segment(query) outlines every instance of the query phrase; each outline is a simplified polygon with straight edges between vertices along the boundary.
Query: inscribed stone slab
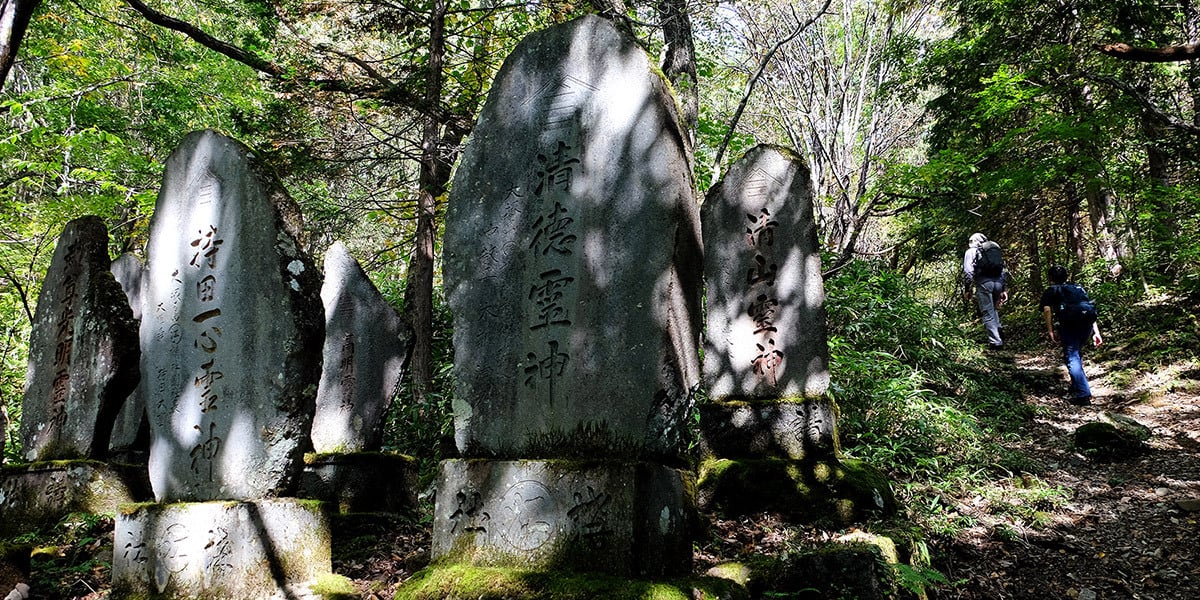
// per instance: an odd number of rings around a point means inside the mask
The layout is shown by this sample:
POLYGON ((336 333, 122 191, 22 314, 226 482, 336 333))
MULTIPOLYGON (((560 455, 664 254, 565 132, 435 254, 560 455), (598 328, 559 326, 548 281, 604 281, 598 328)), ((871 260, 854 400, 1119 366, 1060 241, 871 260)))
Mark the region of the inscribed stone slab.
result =
POLYGON ((120 406, 138 381, 138 356, 137 325, 120 286, 109 271, 108 232, 99 217, 87 216, 69 222, 60 236, 36 306, 29 348, 29 358, 22 411, 21 436, 24 459, 31 461, 93 457, 100 458, 106 454, 113 423, 120 406))
POLYGON ((506 566, 532 570, 566 569, 626 574, 656 575, 684 572, 690 565, 694 478, 690 473, 651 463, 607 461, 549 461, 449 460, 441 462, 433 527, 433 558, 484 566, 506 566), (443 499, 445 491, 454 492, 443 499))
POLYGON ((704 380, 709 396, 715 399, 758 399, 818 397, 827 392, 829 379, 823 284, 808 169, 800 158, 782 148, 760 145, 747 152, 709 192, 701 212, 705 239, 706 314, 704 380))
POLYGON ((0 538, 30 533, 39 526, 57 523, 68 514, 74 512, 97 513, 115 513, 121 504, 148 500, 152 496, 145 469, 127 465, 112 465, 93 460, 71 460, 11 465, 0 471, 0 538))
POLYGON ((506 61, 496 79, 454 179, 447 215, 444 264, 448 300, 454 314, 456 442, 465 456, 561 456, 566 453, 605 457, 671 455, 680 451, 684 415, 698 380, 699 281, 702 258, 690 160, 669 88, 636 43, 599 17, 589 16, 527 36, 506 61))
POLYGON ((754 458, 773 457, 807 461, 836 459, 839 452, 839 440, 837 426, 837 406, 830 397, 819 397, 796 402, 707 402, 699 407, 701 430, 699 447, 703 454, 725 458, 754 458))
MULTIPOLYGON (((144 433, 148 427, 145 408, 144 387, 139 383, 123 404, 115 420, 109 445, 110 458, 117 457, 123 460, 128 460, 135 454, 143 456, 148 449, 148 437, 144 433)), ((110 270, 125 293, 134 318, 140 322, 142 315, 142 291, 147 269, 133 253, 124 253, 112 263, 110 270)))
POLYGON ((405 369, 412 338, 408 327, 382 296, 344 244, 337 242, 327 250, 324 262, 325 279, 321 294, 325 309, 326 335, 324 346, 324 362, 317 398, 311 437, 316 453, 345 453, 378 450, 381 446, 383 421, 405 369))
POLYGON ((132 505, 118 512, 114 528, 113 584, 112 599, 170 598, 245 598, 283 600, 309 596, 302 587, 331 572, 331 534, 328 519, 319 503, 289 499, 274 499, 251 502, 221 502, 132 505))
POLYGON ((189 134, 169 157, 151 228, 141 337, 151 439, 149 470, 158 501, 240 500, 287 494, 294 485, 308 439, 319 376, 324 324, 318 269, 298 245, 298 211, 275 180, 260 167, 249 150, 230 138, 209 130, 189 134))

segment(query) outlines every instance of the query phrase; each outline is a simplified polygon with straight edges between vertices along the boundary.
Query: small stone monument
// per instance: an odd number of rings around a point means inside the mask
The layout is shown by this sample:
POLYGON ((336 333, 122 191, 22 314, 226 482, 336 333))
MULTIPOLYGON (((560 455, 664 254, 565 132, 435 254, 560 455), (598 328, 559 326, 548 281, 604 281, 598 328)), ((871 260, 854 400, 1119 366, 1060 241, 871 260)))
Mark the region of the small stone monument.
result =
POLYGON ((245 146, 212 130, 189 133, 169 158, 151 225, 141 327, 142 367, 151 436, 149 471, 157 503, 123 508, 115 522, 114 598, 291 597, 308 578, 330 571, 330 530, 321 505, 286 497, 297 485, 308 440, 320 371, 324 325, 319 272, 297 242, 300 230, 298 209, 245 146))
POLYGON ((871 483, 860 482, 860 466, 838 460, 837 409, 827 392, 829 381, 823 282, 808 169, 801 159, 789 150, 766 145, 755 147, 732 166, 724 179, 710 190, 702 210, 705 245, 706 320, 703 377, 710 401, 701 406, 701 450, 714 459, 701 470, 700 505, 751 510, 781 509, 812 514, 844 509, 850 495, 857 515, 865 510, 882 509, 890 502, 890 488, 877 484, 881 477, 869 477, 871 483), (796 498, 795 489, 815 490, 811 498, 796 498), (804 482, 795 481, 794 473, 804 473, 804 482), (787 466, 793 462, 803 466, 800 470, 787 466))
POLYGON ((89 216, 70 221, 60 236, 37 303, 31 337, 21 427, 23 457, 30 462, 61 459, 104 458, 117 411, 138 381, 138 361, 137 326, 121 289, 109 271, 108 232, 100 218, 89 216))
POLYGON ((143 470, 105 465, 112 425, 123 401, 138 381, 137 325, 119 285, 109 271, 108 232, 99 217, 89 216, 70 221, 61 233, 39 296, 33 323, 21 426, 22 455, 31 463, 5 466, 0 481, 0 536, 28 532, 32 527, 55 522, 70 511, 114 512, 119 503, 145 499, 150 491, 143 470))
POLYGON ((311 436, 316 453, 348 453, 378 450, 381 444, 383 419, 400 384, 411 347, 411 333, 396 311, 389 305, 344 245, 338 241, 327 250, 324 263, 325 280, 321 293, 326 319, 323 366, 311 436))
POLYGON ((336 242, 326 252, 324 263, 324 283, 321 294, 326 318, 323 368, 317 396, 311 435, 315 456, 306 457, 301 496, 331 501, 345 512, 395 512, 416 506, 416 473, 412 458, 381 452, 384 419, 401 382, 411 348, 411 332, 397 313, 386 301, 342 242, 336 242))
POLYGON ((690 160, 670 90, 638 45, 604 19, 590 15, 528 36, 508 58, 497 77, 455 178, 447 213, 444 262, 448 301, 454 314, 456 443, 465 460, 443 462, 438 487, 433 546, 434 558, 483 565, 514 565, 529 569, 578 568, 651 575, 686 569, 691 557, 686 528, 692 506, 689 475, 676 468, 686 440, 686 416, 699 378, 698 331, 701 248, 690 160))
MULTIPOLYGON (((149 424, 146 417, 144 388, 139 384, 131 393, 124 403, 115 420, 109 445, 109 456, 111 461, 128 463, 145 464, 148 455, 149 443, 149 424)), ((146 268, 134 254, 126 252, 113 261, 110 270, 125 293, 134 317, 139 323, 142 317, 142 289, 146 274, 146 268)))

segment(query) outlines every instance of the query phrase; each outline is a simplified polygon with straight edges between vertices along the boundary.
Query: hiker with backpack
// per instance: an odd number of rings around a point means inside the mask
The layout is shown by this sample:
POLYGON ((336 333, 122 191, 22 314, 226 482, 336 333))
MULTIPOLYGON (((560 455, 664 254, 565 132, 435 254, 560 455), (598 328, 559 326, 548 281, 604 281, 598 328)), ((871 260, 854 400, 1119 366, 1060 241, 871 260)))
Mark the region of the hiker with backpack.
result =
POLYGON ((1070 385, 1067 395, 1067 402, 1077 405, 1087 405, 1091 403, 1092 393, 1082 365, 1081 350, 1089 335, 1094 345, 1098 347, 1103 341, 1098 327, 1096 307, 1082 287, 1076 284, 1067 282, 1068 276, 1066 269, 1058 264, 1049 268, 1048 275, 1052 283, 1043 293, 1040 303, 1050 341, 1061 343, 1064 361, 1070 376, 1070 385))
POLYGON ((1006 280, 1007 275, 1000 246, 996 242, 988 240, 983 233, 975 233, 970 236, 963 261, 964 297, 970 299, 974 287, 974 297, 978 306, 988 338, 987 344, 990 349, 1000 349, 1003 345, 998 308, 1007 301, 1006 280))

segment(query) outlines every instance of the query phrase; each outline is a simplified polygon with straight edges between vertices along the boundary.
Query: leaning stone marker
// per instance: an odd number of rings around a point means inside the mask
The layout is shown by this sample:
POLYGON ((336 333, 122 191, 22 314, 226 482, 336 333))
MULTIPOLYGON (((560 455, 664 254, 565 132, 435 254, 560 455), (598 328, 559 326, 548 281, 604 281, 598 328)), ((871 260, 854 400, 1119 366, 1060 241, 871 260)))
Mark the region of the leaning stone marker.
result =
POLYGON ((105 457, 116 413, 138 380, 138 359, 137 326, 121 288, 109 271, 108 234, 100 218, 91 216, 70 221, 60 236, 37 303, 29 348, 29 359, 21 422, 21 440, 26 461, 105 457))
POLYGON ((321 503, 286 497, 297 486, 308 441, 320 370, 324 325, 319 272, 298 244, 299 212, 274 179, 263 170, 249 150, 234 140, 208 130, 189 134, 169 157, 151 226, 141 328, 142 366, 151 436, 149 472, 157 503, 124 506, 115 521, 112 598, 296 598, 306 582, 331 571, 329 526, 321 503))
POLYGON ((318 453, 344 453, 379 450, 382 440, 382 421, 400 383, 411 341, 411 334, 397 313, 386 301, 342 242, 337 242, 328 249, 324 263, 325 279, 321 294, 325 308, 326 334, 324 345, 324 363, 316 403, 316 410, 311 433, 314 450, 318 453))
POLYGON ((823 283, 808 167, 790 150, 764 145, 753 148, 732 166, 723 180, 709 191, 702 211, 705 245, 706 320, 703 377, 710 401, 701 406, 701 449, 710 459, 701 467, 700 506, 735 512, 778 510, 814 519, 832 515, 847 521, 868 511, 891 509, 891 491, 884 479, 867 466, 838 459, 837 407, 828 394, 829 379, 823 283))
MULTIPOLYGON (((146 417, 144 387, 140 384, 129 394, 115 420, 109 445, 110 460, 144 464, 148 450, 148 423, 146 417)), ((146 268, 133 253, 124 253, 113 262, 110 269, 126 295, 134 318, 140 322, 142 315, 142 290, 146 276, 146 268)))
POLYGON ((464 457, 492 459, 449 461, 441 467, 434 527, 434 558, 488 565, 518 565, 526 569, 589 568, 618 573, 663 573, 684 570, 691 559, 686 527, 692 505, 690 476, 669 466, 682 452, 688 412, 698 380, 698 329, 701 250, 689 156, 669 88, 636 43, 605 20, 591 15, 529 36, 516 49, 499 72, 455 178, 447 214, 444 261, 448 300, 454 313, 456 443, 464 457))
POLYGON ((148 411, 151 427, 150 474, 156 497, 161 501, 242 500, 285 494, 295 483, 311 424, 325 322, 319 297, 320 277, 310 258, 298 248, 298 212, 279 186, 259 170, 250 151, 236 141, 208 130, 189 134, 168 159, 162 187, 151 224, 141 337, 148 411))

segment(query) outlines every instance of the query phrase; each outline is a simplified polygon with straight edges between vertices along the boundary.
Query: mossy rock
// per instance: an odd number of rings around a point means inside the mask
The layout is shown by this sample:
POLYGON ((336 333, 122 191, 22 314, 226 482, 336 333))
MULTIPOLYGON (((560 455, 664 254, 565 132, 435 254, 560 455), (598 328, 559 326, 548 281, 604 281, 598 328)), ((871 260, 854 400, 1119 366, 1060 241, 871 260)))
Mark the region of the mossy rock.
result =
POLYGON ((698 577, 669 581, 636 580, 595 573, 549 572, 457 565, 436 565, 419 572, 396 593, 395 600, 592 600, 598 598, 609 600, 749 600, 750 596, 744 587, 724 579, 713 577, 698 577))
POLYGON ((1145 452, 1149 449, 1143 440, 1137 438, 1137 434, 1129 431, 1110 422, 1095 422, 1085 424, 1076 429, 1074 436, 1074 446, 1084 454, 1098 458, 1111 459, 1140 454, 1145 452))
POLYGON ((873 516, 895 513, 896 503, 890 484, 878 470, 860 461, 846 460, 808 462, 783 459, 712 459, 702 463, 699 470, 698 499, 701 508, 732 516, 767 511, 780 513, 792 520, 809 522, 832 521, 844 523, 860 521, 873 516))
POLYGON ((901 582, 900 569, 906 566, 901 560, 901 553, 895 541, 888 537, 861 532, 856 532, 813 550, 781 556, 758 556, 744 562, 722 564, 710 570, 708 574, 734 580, 745 586, 753 598, 781 598, 823 600, 833 598, 853 598, 857 600, 889 600, 927 597, 924 588, 901 582))

